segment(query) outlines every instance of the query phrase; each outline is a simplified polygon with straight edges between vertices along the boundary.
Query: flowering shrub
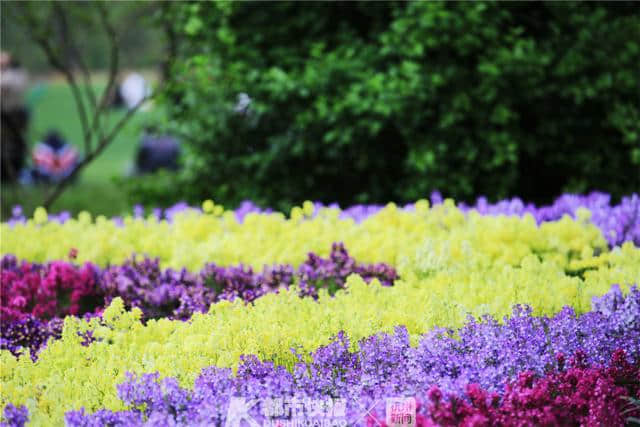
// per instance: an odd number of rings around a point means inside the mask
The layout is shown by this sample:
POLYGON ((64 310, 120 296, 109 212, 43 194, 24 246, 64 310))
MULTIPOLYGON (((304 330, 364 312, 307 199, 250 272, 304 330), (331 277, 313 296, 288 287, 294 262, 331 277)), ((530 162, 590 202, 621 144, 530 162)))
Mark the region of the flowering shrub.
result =
MULTIPOLYGON (((212 303, 222 300, 232 301, 237 298, 250 302, 261 296, 298 283, 301 289, 300 296, 313 296, 317 298, 319 289, 328 289, 330 293, 343 288, 348 275, 354 273, 360 274, 368 282, 375 278, 389 287, 398 276, 393 268, 384 264, 371 265, 358 263, 350 256, 342 244, 334 244, 329 258, 325 259, 312 253, 308 254, 308 260, 295 271, 291 265, 265 266, 261 273, 254 273, 250 267, 219 267, 212 263, 206 265, 198 275, 184 270, 161 269, 157 260, 132 258, 119 266, 111 266, 102 271, 97 267, 90 264, 80 267, 61 261, 57 261, 43 265, 22 262, 19 268, 14 256, 2 257, 3 302, 23 298, 29 301, 47 294, 40 288, 51 282, 49 271, 64 271, 70 282, 62 282, 69 286, 74 286, 73 279, 85 277, 86 270, 92 271, 90 284, 81 281, 82 286, 75 286, 93 297, 85 300, 81 310, 77 309, 67 314, 82 315, 94 312, 98 314, 116 297, 122 298, 127 308, 137 307, 141 309, 145 320, 165 317, 185 320, 197 312, 206 312, 212 303), (25 282, 30 283, 31 287, 19 286, 25 282)), ((33 358, 50 337, 60 338, 62 330, 62 320, 56 317, 50 321, 45 320, 52 316, 38 316, 27 310, 29 306, 18 307, 10 304, 7 308, 3 303, 2 310, 15 315, 0 318, 0 349, 6 349, 18 356, 24 347, 29 349, 33 358)), ((55 295, 46 300, 51 304, 56 303, 55 295)))
POLYGON ((584 362, 584 353, 578 352, 569 369, 563 370, 564 355, 558 354, 559 369, 540 378, 528 370, 519 374, 517 381, 508 385, 502 396, 496 393, 490 393, 475 384, 467 385, 466 399, 451 395, 447 401, 443 401, 441 393, 436 386, 427 393, 430 399, 428 414, 418 425, 427 426, 494 425, 582 425, 595 426, 605 424, 613 426, 623 426, 628 416, 640 415, 640 409, 625 410, 626 403, 623 398, 627 396, 638 396, 640 389, 640 364, 633 365, 627 362, 624 351, 620 349, 613 354, 609 367, 589 366, 584 362))
POLYGON ((334 244, 329 257, 325 259, 313 253, 309 253, 306 261, 297 270, 301 295, 305 296, 309 295, 317 298, 320 289, 326 289, 331 296, 338 290, 344 288, 348 276, 355 273, 368 283, 375 279, 383 286, 391 286, 398 277, 394 268, 384 263, 374 264, 361 264, 352 259, 342 244, 334 244))
MULTIPOLYGON (((550 205, 538 207, 531 203, 525 203, 520 198, 505 199, 492 204, 483 197, 478 198, 474 205, 462 203, 458 206, 463 212, 475 211, 483 215, 532 216, 538 224, 545 222, 560 220, 565 214, 576 219, 579 209, 588 209, 591 213, 591 220, 602 232, 611 247, 620 245, 629 240, 640 246, 640 194, 635 194, 621 198, 620 204, 612 205, 610 194, 594 192, 587 195, 566 194, 559 197, 550 205)), ((202 211, 219 215, 223 213, 223 208, 208 201, 203 204, 203 209, 192 207, 182 202, 166 209, 155 208, 151 212, 151 217, 158 221, 163 220, 171 221, 179 214, 187 212, 197 213, 202 211)), ((359 223, 383 210, 384 205, 355 205, 339 211, 338 218, 343 219, 352 219, 359 223)), ((302 207, 294 207, 291 212, 292 218, 307 215, 313 217, 320 215, 324 209, 339 209, 339 205, 306 202, 302 207)), ((249 201, 244 201, 232 212, 237 222, 242 222, 250 214, 269 214, 274 212, 271 208, 263 209, 249 201)), ((8 221, 8 225, 24 224, 28 219, 23 216, 21 206, 16 206, 13 211, 13 217, 8 221)), ((47 216, 48 221, 63 223, 73 218, 67 211, 47 216)), ((431 206, 444 204, 440 193, 436 191, 430 196, 431 206)), ((144 209, 140 206, 135 206, 132 217, 139 219, 144 218, 144 209)), ((424 201, 405 205, 402 210, 412 212, 424 201)), ((114 224, 125 225, 122 217, 113 217, 114 224)))
POLYGON ((223 267, 208 262, 198 274, 189 273, 185 268, 177 272, 171 269, 162 270, 157 259, 153 260, 146 258, 142 261, 128 260, 121 266, 115 266, 105 269, 100 284, 101 290, 105 293, 107 305, 115 296, 124 299, 126 307, 141 307, 145 319, 165 317, 180 319, 187 319, 194 313, 207 311, 212 303, 223 300, 233 301, 237 298, 250 302, 266 294, 287 288, 295 283, 301 288, 300 296, 317 296, 320 289, 327 289, 331 295, 338 289, 344 288, 347 276, 353 273, 359 274, 367 283, 375 278, 389 287, 397 277, 395 269, 385 264, 368 265, 356 262, 348 253, 343 244, 334 243, 329 257, 325 259, 313 253, 308 253, 308 259, 296 270, 290 265, 275 265, 263 267, 262 272, 255 272, 249 266, 223 267))
MULTIPOLYGON (((491 317, 469 321, 457 331, 437 330, 421 336, 417 347, 412 347, 407 329, 399 326, 392 334, 377 334, 360 340, 354 352, 345 333, 338 333, 328 345, 322 346, 308 355, 297 354, 298 362, 288 370, 271 362, 263 362, 254 356, 242 358, 235 376, 229 368, 205 367, 195 379, 192 389, 177 378, 168 377, 161 380, 158 374, 123 375, 125 382, 118 386, 112 385, 122 402, 114 406, 109 399, 80 404, 76 397, 67 401, 58 396, 56 401, 77 411, 81 405, 94 411, 109 405, 114 412, 104 409, 90 416, 85 410, 67 413, 67 422, 94 425, 111 420, 160 420, 165 424, 223 424, 230 398, 235 395, 252 399, 270 396, 296 396, 300 399, 339 396, 347 398, 349 417, 361 416, 363 408, 371 408, 386 396, 429 396, 420 409, 422 415, 438 423, 451 425, 482 416, 506 422, 518 416, 534 417, 538 412, 580 420, 582 415, 603 420, 603 408, 616 417, 621 416, 622 401, 618 397, 637 395, 640 364, 640 290, 634 288, 626 298, 615 286, 607 295, 594 301, 594 309, 579 317, 569 308, 550 318, 534 317, 528 307, 515 307, 512 316, 499 323, 491 317), (564 358, 557 355, 578 355, 572 368, 564 370, 564 358), (561 405, 573 405, 563 413, 561 405), (559 395, 564 396, 560 401, 552 399, 559 395), (609 369, 600 368, 611 361, 609 369)), ((257 406, 255 416, 259 419, 262 408, 257 406)))
POLYGON ((2 321, 22 319, 29 315, 45 319, 69 315, 76 315, 92 310, 97 299, 98 270, 88 262, 79 268, 62 261, 55 261, 44 265, 40 265, 27 262, 18 263, 14 256, 4 256, 1 260, 1 272, 0 313, 2 321))
POLYGON ((36 359, 37 355, 41 348, 45 346, 50 338, 57 339, 61 337, 63 325, 63 321, 59 318, 55 318, 49 321, 39 319, 33 316, 29 316, 18 320, 8 321, 3 319, 0 323, 0 349, 9 351, 15 356, 21 355, 26 350, 28 350, 32 358, 36 359))
MULTIPOLYGON (((139 210, 131 217, 109 220, 103 217, 51 218, 41 209, 32 220, 2 224, 3 250, 16 254, 2 257, 2 294, 0 298, 0 406, 9 425, 22 425, 28 416, 32 424, 121 425, 224 424, 233 396, 250 399, 279 396, 316 399, 343 398, 350 402, 345 414, 366 423, 362 410, 370 408, 378 420, 385 409, 374 405, 389 396, 416 396, 423 424, 513 424, 518 416, 532 423, 603 423, 603 413, 622 421, 622 397, 638 399, 636 381, 640 360, 640 249, 635 242, 637 195, 612 207, 605 195, 565 196, 550 207, 538 208, 513 200, 491 205, 479 199, 474 209, 435 198, 402 208, 362 206, 348 212, 307 203, 292 210, 291 215, 254 211, 253 205, 227 212, 208 200, 199 210, 182 206, 144 218, 139 210), (556 355, 579 355, 580 363, 568 364, 556 355), (67 256, 84 264, 63 261, 67 256)), ((261 420, 260 404, 250 412, 261 420)))
POLYGON ((5 421, 0 424, 0 426, 5 427, 21 427, 25 425, 29 418, 28 409, 24 406, 16 407, 12 404, 8 404, 5 408, 3 412, 3 417, 5 421))
MULTIPOLYGON (((606 364, 617 348, 626 349, 629 363, 636 365, 640 358, 640 291, 634 287, 626 297, 615 287, 603 298, 595 299, 593 310, 580 316, 568 307, 550 318, 533 316, 531 309, 516 306, 512 316, 500 323, 489 317, 469 321, 457 331, 437 329, 417 336, 405 327, 394 328, 392 334, 376 333, 380 326, 371 328, 373 333, 362 335, 349 326, 349 317, 338 317, 335 322, 345 326, 345 332, 305 353, 308 346, 294 344, 302 336, 289 328, 289 334, 273 334, 285 319, 273 314, 273 303, 283 295, 271 295, 258 299, 249 312, 267 310, 272 313, 270 324, 260 333, 261 322, 246 323, 226 340, 221 337, 242 311, 226 312, 216 303, 208 316, 197 315, 188 323, 161 319, 142 326, 139 321, 140 311, 124 312, 118 299, 103 314, 104 324, 92 319, 98 341, 85 347, 77 333, 79 326, 70 318, 66 319, 62 339, 50 344, 40 355, 36 370, 29 362, 2 354, 2 404, 21 404, 38 395, 37 404, 29 408, 34 420, 47 423, 62 419, 65 411, 83 408, 92 412, 101 408, 113 411, 130 410, 129 404, 116 399, 116 385, 127 380, 126 371, 137 373, 156 372, 179 385, 178 394, 183 395, 194 386, 195 409, 185 415, 193 422, 202 417, 202 423, 213 423, 225 415, 229 398, 235 393, 250 399, 275 395, 326 396, 345 396, 358 404, 351 409, 355 413, 386 396, 405 395, 424 396, 433 385, 438 385, 443 393, 463 394, 468 383, 476 383, 488 391, 500 393, 519 372, 531 371, 540 376, 555 366, 557 353, 571 355, 580 350, 585 351, 585 364, 606 364), (231 360, 237 337, 241 337, 245 347, 240 353, 256 355, 231 360), (73 365, 73 370, 62 378, 56 372, 73 365), (240 359, 236 374, 232 370, 240 359)), ((308 322, 299 311, 289 314, 291 325, 299 325, 309 336, 324 326, 321 322, 308 322)), ((324 310, 322 294, 319 303, 292 295, 299 304, 324 310)), ((175 416, 169 407, 162 417, 175 416)), ((338 295, 330 301, 338 301, 347 295, 338 295)), ((146 393, 147 386, 141 385, 140 393, 146 393)), ((395 286, 380 290, 395 291, 395 286)))
POLYGON ((585 208, 591 212, 591 221, 599 228, 612 247, 629 241, 640 247, 640 194, 623 197, 619 204, 611 206, 611 197, 604 193, 595 192, 585 196, 566 194, 556 199, 552 205, 537 207, 532 204, 525 204, 518 198, 500 201, 494 204, 490 204, 483 198, 479 198, 475 205, 469 206, 461 204, 460 208, 464 210, 474 209, 485 215, 515 215, 522 216, 528 214, 532 214, 538 223, 557 220, 566 215, 576 217, 578 209, 585 208))
MULTIPOLYGON (((445 398, 436 385, 428 390, 426 404, 419 406, 415 425, 424 427, 447 426, 552 425, 601 425, 605 420, 607 425, 623 426, 627 418, 640 410, 625 411, 624 396, 638 396, 640 364, 628 364, 623 350, 619 349, 613 353, 609 366, 587 365, 581 358, 585 353, 578 352, 567 370, 563 366, 563 354, 558 354, 559 366, 539 377, 529 371, 521 372, 515 381, 508 383, 502 392, 488 392, 475 383, 468 384, 464 396, 449 395, 445 398)), ((222 387, 230 387, 242 393, 260 397, 275 391, 259 386, 261 380, 280 381, 278 392, 291 393, 295 390, 295 379, 286 381, 287 373, 248 359, 242 367, 243 371, 236 380, 222 373, 204 370, 191 391, 183 389, 171 377, 160 381, 157 374, 147 374, 140 377, 129 375, 128 381, 118 386, 118 395, 131 409, 119 412, 103 410, 88 415, 83 409, 66 413, 67 426, 103 425, 107 423, 118 425, 144 425, 144 421, 169 425, 193 425, 193 423, 224 424, 225 413, 209 403, 224 401, 222 387)), ((348 419, 357 420, 362 407, 362 402, 347 409, 348 419)), ((368 426, 385 425, 383 416, 378 413, 367 418, 368 426)), ((265 408, 254 409, 253 417, 259 421, 265 408)), ((305 396, 319 396, 303 392, 305 396)), ((305 398, 298 395, 298 402, 305 398)))

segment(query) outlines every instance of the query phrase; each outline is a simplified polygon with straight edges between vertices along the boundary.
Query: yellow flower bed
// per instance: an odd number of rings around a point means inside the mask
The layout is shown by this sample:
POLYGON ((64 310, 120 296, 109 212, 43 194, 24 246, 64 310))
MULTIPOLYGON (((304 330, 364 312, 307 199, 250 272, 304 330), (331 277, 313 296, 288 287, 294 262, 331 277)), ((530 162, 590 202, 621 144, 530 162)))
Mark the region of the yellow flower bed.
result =
POLYGON ((198 270, 207 262, 215 262, 220 265, 246 264, 258 268, 266 264, 283 263, 298 265, 303 262, 308 252, 327 255, 333 242, 342 241, 353 256, 362 262, 385 262, 396 266, 423 247, 426 239, 448 241, 469 244, 489 257, 517 264, 527 255, 533 253, 566 265, 572 260, 590 256, 595 248, 605 249, 607 245, 599 229, 588 221, 588 211, 582 211, 580 221, 573 221, 568 216, 557 222, 543 223, 539 228, 532 217, 482 216, 473 212, 466 215, 454 206, 452 201, 430 208, 427 201, 418 201, 415 212, 404 212, 391 204, 377 214, 357 225, 352 219, 338 219, 339 210, 325 208, 316 218, 309 218, 312 208, 309 202, 293 209, 288 219, 282 214, 249 214, 240 225, 231 210, 224 212, 220 206, 207 206, 207 214, 188 212, 178 214, 172 223, 149 218, 144 220, 126 217, 123 228, 101 216, 93 220, 87 212, 63 224, 47 221, 46 211, 40 210, 24 225, 1 224, 2 254, 11 253, 22 259, 41 262, 53 259, 65 259, 71 248, 78 249, 78 262, 90 261, 100 265, 120 263, 134 253, 159 257, 163 266, 198 270))

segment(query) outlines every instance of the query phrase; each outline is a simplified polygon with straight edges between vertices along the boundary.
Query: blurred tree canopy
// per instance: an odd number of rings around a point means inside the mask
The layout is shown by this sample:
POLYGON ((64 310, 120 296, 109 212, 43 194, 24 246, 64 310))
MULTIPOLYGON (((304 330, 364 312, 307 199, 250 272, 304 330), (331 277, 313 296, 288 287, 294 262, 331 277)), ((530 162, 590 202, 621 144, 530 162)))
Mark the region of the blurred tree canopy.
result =
POLYGON ((193 202, 209 197, 230 205, 247 198, 282 209, 306 199, 340 203, 406 201, 424 197, 435 188, 462 201, 483 194, 493 199, 514 195, 542 203, 564 191, 606 190, 616 196, 640 189, 640 14, 632 3, 511 3, 479 2, 307 3, 281 2, 268 4, 215 2, 172 4, 172 28, 183 37, 165 98, 175 129, 190 149, 180 179, 152 180, 131 187, 132 193, 148 202, 186 198, 193 202), (238 112, 238 94, 246 92, 253 102, 238 112))
MULTIPOLYGON (((120 38, 121 61, 124 66, 131 68, 143 68, 156 67, 163 59, 165 47, 162 31, 162 26, 158 25, 158 15, 161 8, 157 2, 144 2, 122 1, 109 3, 109 10, 120 38)), ((67 33, 68 38, 79 41, 78 52, 71 52, 67 46, 60 45, 62 49, 66 48, 68 56, 80 55, 90 70, 106 70, 109 65, 110 46, 107 38, 96 29, 95 23, 86 18, 91 15, 91 2, 78 1, 65 5, 65 9, 70 11, 70 20, 66 23, 59 19, 49 23, 54 26, 52 33, 67 33)), ((2 14, 0 14, 0 30, 3 50, 7 50, 31 72, 37 74, 52 72, 48 60, 31 38, 28 32, 39 30, 25 28, 15 17, 21 2, 2 2, 2 14)))
MULTIPOLYGON (((140 20, 144 15, 157 11, 156 21, 163 22, 165 8, 156 3, 138 4, 129 2, 113 8, 106 2, 94 1, 78 3, 68 2, 22 2, 11 4, 8 10, 3 9, 3 16, 8 15, 12 23, 30 39, 24 44, 36 48, 46 59, 50 69, 59 73, 68 85, 77 113, 76 120, 80 123, 82 152, 65 173, 50 182, 50 188, 41 203, 48 209, 73 182, 80 172, 102 154, 145 101, 153 97, 153 93, 142 94, 136 105, 129 105, 127 111, 111 123, 111 105, 116 89, 118 75, 123 71, 121 65, 122 50, 131 51, 125 38, 131 26, 137 26, 133 19, 140 20), (93 70, 105 67, 105 83, 97 86, 93 79, 93 70), (93 56, 99 51, 102 57, 93 56)), ((23 134, 25 126, 18 128, 3 104, 3 129, 12 131, 9 137, 2 140, 3 155, 21 145, 25 145, 23 134)), ((27 109, 19 105, 16 110, 24 116, 28 115, 27 109)), ((15 44, 11 53, 24 54, 15 44)))

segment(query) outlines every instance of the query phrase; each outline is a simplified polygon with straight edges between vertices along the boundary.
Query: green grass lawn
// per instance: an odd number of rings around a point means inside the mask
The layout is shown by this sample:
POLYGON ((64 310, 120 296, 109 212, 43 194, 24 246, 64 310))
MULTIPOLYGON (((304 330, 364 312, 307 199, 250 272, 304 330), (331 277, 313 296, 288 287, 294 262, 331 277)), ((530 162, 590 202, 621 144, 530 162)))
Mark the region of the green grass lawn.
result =
MULTIPOLYGON (((76 213, 86 210, 96 215, 101 214, 110 216, 122 213, 130 209, 130 204, 125 195, 113 181, 113 177, 126 175, 133 164, 136 149, 143 126, 158 120, 161 114, 158 108, 151 108, 150 111, 139 111, 120 132, 112 143, 90 164, 82 171, 80 176, 53 205, 50 210, 54 212, 66 210, 76 213)), ((31 108, 31 119, 28 132, 28 141, 30 148, 50 130, 57 130, 66 140, 75 145, 83 152, 82 131, 74 100, 69 85, 61 83, 41 83, 34 86, 28 95, 28 102, 31 108)), ((2 218, 6 219, 13 205, 21 204, 28 215, 41 203, 48 188, 2 185, 2 218)), ((108 117, 110 124, 114 124, 124 115, 124 111, 114 110, 108 117)), ((96 82, 95 87, 98 91, 104 87, 104 82, 96 82)))

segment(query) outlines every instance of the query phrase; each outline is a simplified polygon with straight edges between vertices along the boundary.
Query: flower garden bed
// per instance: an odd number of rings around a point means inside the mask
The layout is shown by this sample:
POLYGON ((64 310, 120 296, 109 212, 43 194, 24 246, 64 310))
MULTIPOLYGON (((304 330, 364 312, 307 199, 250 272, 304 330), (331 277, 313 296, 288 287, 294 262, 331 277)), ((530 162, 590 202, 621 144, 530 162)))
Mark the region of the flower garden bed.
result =
POLYGON ((480 199, 474 206, 456 205, 437 196, 405 206, 359 206, 343 209, 306 202, 286 215, 247 204, 229 212, 207 200, 200 209, 182 205, 121 218, 37 214, 26 220, 17 209, 12 220, 2 224, 2 293, 0 297, 0 350, 3 420, 10 425, 235 425, 238 413, 261 425, 288 425, 303 421, 318 425, 388 425, 399 421, 389 417, 391 401, 409 404, 401 408, 418 425, 621 425, 640 414, 632 399, 640 398, 640 199, 634 194, 613 205, 605 193, 585 196, 563 196, 550 206, 536 207, 514 199, 492 204, 480 199), (253 403, 235 413, 238 403, 253 403))

